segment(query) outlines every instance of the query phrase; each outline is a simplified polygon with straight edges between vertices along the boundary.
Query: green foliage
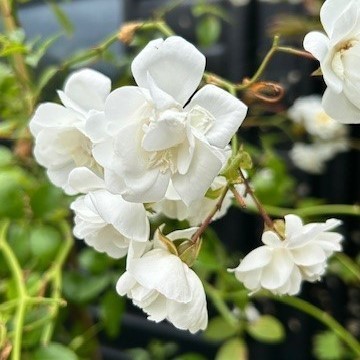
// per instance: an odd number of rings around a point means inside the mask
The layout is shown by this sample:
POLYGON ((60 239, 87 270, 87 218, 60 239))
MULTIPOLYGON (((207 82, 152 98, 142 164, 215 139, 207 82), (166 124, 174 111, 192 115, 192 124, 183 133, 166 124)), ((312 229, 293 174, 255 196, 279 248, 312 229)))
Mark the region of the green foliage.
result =
POLYGON ((218 41, 221 34, 222 29, 222 25, 220 19, 212 15, 206 15, 200 19, 196 27, 196 33, 199 44, 204 47, 210 47, 218 41))
POLYGON ((320 360, 342 360, 346 358, 344 349, 342 344, 340 340, 336 334, 330 331, 325 331, 315 336, 314 341, 313 348, 313 352, 315 357, 320 360))
POLYGON ((62 27, 68 36, 72 35, 74 31, 74 26, 65 12, 58 4, 55 0, 49 0, 47 1, 53 12, 58 22, 62 27))
POLYGON ((59 233, 54 227, 46 225, 37 225, 39 226, 34 226, 31 230, 29 239, 32 256, 33 259, 36 259, 36 267, 40 269, 44 269, 50 266, 54 260, 55 256, 59 249, 62 243, 61 235, 59 233))
POLYGON ((111 279, 109 277, 106 273, 99 275, 94 275, 84 274, 74 271, 68 271, 64 273, 63 282, 63 291, 66 298, 71 301, 75 303, 81 304, 92 301, 103 292, 107 287, 110 283, 111 279))
POLYGON ((71 350, 65 346, 59 343, 51 342, 53 343, 51 343, 44 347, 39 348, 34 354, 33 360, 78 360, 78 358, 76 354, 71 350))
POLYGON ((277 343, 283 341, 285 337, 285 333, 283 325, 274 317, 269 315, 265 315, 260 317, 256 320, 249 323, 246 329, 249 334, 255 339, 261 342, 273 343, 277 343))
POLYGON ((209 321, 208 326, 205 332, 204 333, 205 338, 212 341, 221 341, 233 336, 237 333, 238 329, 230 325, 223 317, 218 316, 214 318, 213 318, 209 321))
POLYGON ((236 338, 232 338, 223 344, 216 355, 215 360, 247 360, 248 358, 247 353, 247 349, 245 344, 242 339, 236 338))
POLYGON ((114 338, 119 335, 120 329, 121 319, 123 314, 125 310, 125 298, 121 297, 111 288, 110 290, 105 293, 101 299, 100 304, 100 316, 102 321, 104 325, 104 329, 109 337, 114 338))

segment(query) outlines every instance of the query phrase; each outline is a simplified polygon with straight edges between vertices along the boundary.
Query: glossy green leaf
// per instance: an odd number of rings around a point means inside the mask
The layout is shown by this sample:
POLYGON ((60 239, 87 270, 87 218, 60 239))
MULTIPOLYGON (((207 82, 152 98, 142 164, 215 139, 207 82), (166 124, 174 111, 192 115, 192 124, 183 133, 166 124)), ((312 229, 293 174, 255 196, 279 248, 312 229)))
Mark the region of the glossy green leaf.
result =
POLYGON ((221 317, 219 316, 214 318, 209 321, 208 326, 205 332, 204 333, 204 337, 208 339, 208 340, 217 341, 221 341, 226 339, 235 335, 238 329, 237 328, 232 326, 221 317))
POLYGON ((237 338, 233 338, 224 343, 221 347, 216 355, 215 360, 246 360, 248 359, 246 346, 243 340, 237 338))
POLYGON ((247 328, 247 332, 255 339, 261 342, 271 343, 275 343, 280 342, 285 339, 285 333, 284 328, 280 321, 274 317, 269 315, 265 315, 260 317, 255 321, 248 324, 247 328))
POLYGON ((316 335, 314 339, 313 352, 317 359, 322 360, 340 360, 344 359, 344 348, 341 342, 334 332, 326 331, 322 333, 317 335, 316 335))

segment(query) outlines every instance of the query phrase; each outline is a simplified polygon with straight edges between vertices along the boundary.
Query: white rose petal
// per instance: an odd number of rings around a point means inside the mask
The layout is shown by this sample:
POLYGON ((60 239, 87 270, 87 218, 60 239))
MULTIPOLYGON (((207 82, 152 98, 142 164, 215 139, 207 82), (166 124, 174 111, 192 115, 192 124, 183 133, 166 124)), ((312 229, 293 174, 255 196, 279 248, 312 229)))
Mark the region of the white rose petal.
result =
MULTIPOLYGON (((75 220, 74 235, 80 239, 84 239, 85 242, 100 252, 104 252, 114 258, 119 258, 126 255, 131 242, 138 242, 144 244, 141 246, 145 249, 150 230, 148 219, 146 215, 146 211, 142 204, 136 204, 127 202, 119 195, 114 195, 105 190, 98 190, 79 197, 71 204, 71 208, 75 213, 75 220)), ((138 250, 134 248, 133 252, 138 250)))
MULTIPOLYGON (((148 315, 148 319, 157 322, 159 322, 166 319, 176 327, 183 330, 188 330, 193 333, 206 328, 208 319, 205 294, 203 286, 197 275, 177 256, 172 254, 163 246, 159 240, 155 238, 153 249, 147 252, 140 257, 132 259, 128 265, 127 270, 119 279, 116 286, 117 292, 121 295, 126 295, 131 298, 134 304, 144 310, 148 315)), ((192 229, 180 230, 167 235, 169 239, 174 240, 184 238, 192 235, 196 229, 192 229)))
POLYGON ((360 123, 360 81, 359 72, 360 44, 360 0, 354 0, 344 1, 342 0, 326 0, 321 9, 320 16, 326 35, 322 35, 318 32, 311 32, 307 34, 304 40, 304 48, 311 53, 319 60, 324 79, 328 87, 324 97, 323 106, 325 111, 333 118, 342 123, 360 123))
POLYGON ((102 122, 103 118, 99 113, 104 110, 105 100, 110 91, 111 84, 110 79, 98 72, 90 69, 83 69, 72 74, 65 83, 64 92, 58 92, 64 106, 52 103, 44 103, 39 106, 29 124, 30 130, 35 138, 34 154, 37 161, 46 168, 50 180, 57 186, 62 187, 67 194, 75 194, 79 192, 69 184, 69 178, 73 170, 80 167, 85 167, 102 177, 102 168, 95 160, 92 154, 92 141, 86 133, 86 124, 89 118, 93 117, 98 122, 102 122))
POLYGON ((340 225, 341 221, 334 219, 330 219, 323 223, 314 223, 303 225, 302 221, 297 215, 287 215, 285 218, 285 239, 280 239, 279 235, 271 231, 266 231, 263 235, 262 240, 265 245, 254 250, 244 257, 237 268, 228 270, 235 273, 236 278, 243 283, 249 290, 256 291, 262 288, 267 289, 276 294, 285 294, 294 295, 300 291, 301 283, 304 280, 312 282, 319 280, 324 273, 327 265, 327 259, 336 251, 341 251, 341 247, 340 243, 343 237, 337 233, 328 231, 340 225))
MULTIPOLYGON (((228 143, 241 124, 246 114, 247 108, 242 102, 226 92, 212 85, 206 86, 193 96, 192 100, 186 105, 200 83, 205 68, 205 58, 195 47, 180 37, 170 37, 165 40, 160 39, 152 41, 139 53, 132 63, 132 71, 138 87, 126 87, 115 90, 107 98, 104 111, 106 124, 105 128, 108 136, 95 144, 93 151, 94 158, 104 169, 104 177, 107 188, 114 193, 120 193, 124 199, 133 202, 156 202, 163 199, 171 181, 182 201, 187 205, 196 200, 202 198, 226 161, 228 143)), ((94 125, 90 131, 94 133, 94 125)))

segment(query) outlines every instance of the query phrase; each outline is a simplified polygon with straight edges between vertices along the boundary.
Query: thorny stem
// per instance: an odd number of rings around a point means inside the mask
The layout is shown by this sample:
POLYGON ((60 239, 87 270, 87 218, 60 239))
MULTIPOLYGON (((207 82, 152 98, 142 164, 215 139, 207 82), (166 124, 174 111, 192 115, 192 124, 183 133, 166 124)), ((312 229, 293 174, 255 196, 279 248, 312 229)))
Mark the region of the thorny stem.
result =
POLYGON ((22 270, 18 261, 11 248, 7 243, 5 238, 8 225, 8 223, 2 223, 0 231, 0 250, 3 252, 5 261, 7 262, 11 273, 14 280, 18 297, 17 309, 15 316, 14 332, 15 330, 14 339, 12 345, 13 346, 11 354, 11 358, 14 360, 21 360, 21 352, 22 336, 24 321, 26 306, 26 301, 27 295, 26 288, 24 282, 22 270))
POLYGON ((229 185, 227 184, 224 188, 219 199, 214 207, 206 218, 198 229, 194 234, 191 239, 192 242, 195 243, 198 241, 203 233, 212 221, 212 220, 215 215, 221 208, 222 204, 229 189, 229 185))
POLYGON ((269 297, 275 300, 297 309, 311 316, 321 322, 328 327, 345 343, 354 351, 354 353, 360 356, 360 344, 352 334, 348 331, 330 315, 304 300, 296 297, 288 296, 277 296, 269 295, 269 297))

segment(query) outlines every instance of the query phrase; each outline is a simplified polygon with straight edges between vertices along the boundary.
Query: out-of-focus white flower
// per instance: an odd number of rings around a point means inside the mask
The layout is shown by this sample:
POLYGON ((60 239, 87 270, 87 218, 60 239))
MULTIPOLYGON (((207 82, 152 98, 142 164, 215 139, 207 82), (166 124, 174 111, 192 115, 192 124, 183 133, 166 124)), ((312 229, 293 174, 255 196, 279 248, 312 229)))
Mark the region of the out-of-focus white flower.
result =
POLYGON ((35 139, 34 155, 37 161, 47 169, 47 173, 50 179, 55 185, 63 188, 66 193, 73 194, 77 192, 68 183, 72 171, 79 167, 87 167, 97 174, 102 175, 102 169, 92 156, 92 144, 85 132, 85 126, 88 118, 103 111, 106 99, 111 89, 111 83, 110 79, 98 72, 90 69, 83 69, 72 74, 65 83, 64 91, 59 91, 60 98, 64 106, 53 103, 44 103, 39 106, 30 122, 30 129, 35 139))
POLYGON ((360 0, 326 0, 321 9, 320 16, 322 24, 327 35, 316 31, 308 33, 304 40, 304 48, 311 53, 319 60, 324 80, 328 87, 325 92, 323 98, 323 106, 326 113, 334 119, 343 123, 360 123, 360 73, 359 69, 360 45, 360 0))
MULTIPOLYGON (((127 267, 127 271, 119 278, 116 288, 120 295, 126 295, 131 298, 134 304, 143 309, 144 312, 148 314, 148 319, 157 322, 162 321, 166 319, 179 329, 188 330, 193 333, 206 328, 208 319, 205 294, 203 286, 197 275, 177 256, 171 253, 160 241, 158 232, 156 231, 154 241, 154 248, 138 258, 132 258, 127 267)), ((198 228, 192 228, 171 233, 165 236, 172 241, 179 239, 190 239, 198 228)))
POLYGON ((348 144, 346 139, 342 139, 332 142, 316 142, 312 144, 295 143, 289 154, 291 159, 295 165, 295 166, 304 171, 315 174, 321 174, 325 169, 326 162, 333 158, 335 155, 348 149, 348 144))
POLYGON ((332 118, 326 114, 322 106, 322 101, 320 95, 311 95, 296 99, 292 107, 289 108, 288 112, 288 116, 295 122, 303 125, 308 133, 321 139, 326 140, 343 137, 347 135, 347 127, 332 118))
POLYGON ((174 188, 184 203, 188 205, 193 201, 203 197, 227 158, 225 150, 230 140, 241 124, 247 112, 247 107, 239 100, 225 91, 213 85, 206 85, 191 98, 201 81, 205 65, 205 57, 191 44, 179 37, 174 36, 166 39, 153 40, 137 55, 132 64, 132 71, 138 87, 128 86, 117 89, 108 96, 105 106, 106 132, 113 137, 113 141, 105 140, 95 146, 93 152, 95 158, 104 167, 106 187, 112 192, 122 194, 125 200, 136 202, 155 202, 163 199, 171 181, 174 188))
MULTIPOLYGON (((200 225, 214 208, 219 199, 226 184, 226 179, 222 176, 217 176, 214 180, 210 187, 208 197, 204 197, 201 199, 194 201, 188 206, 183 202, 171 183, 167 191, 164 199, 157 203, 153 204, 152 208, 158 213, 162 213, 169 218, 173 219, 177 219, 181 221, 188 220, 190 226, 200 225)), ((230 191, 228 191, 223 201, 221 208, 216 213, 212 220, 216 220, 224 216, 227 212, 232 203, 233 195, 230 191)), ((241 184, 235 186, 240 195, 243 196, 245 192, 245 187, 241 184)))
POLYGON ((120 258, 126 255, 131 242, 137 242, 139 248, 145 248, 149 237, 150 228, 149 223, 144 206, 140 204, 126 202, 120 195, 114 195, 104 190, 98 190, 79 197, 71 204, 71 208, 75 213, 75 220, 74 234, 77 238, 82 239, 90 246, 100 252, 104 252, 114 258, 120 258))
POLYGON ((262 288, 267 289, 276 294, 285 294, 294 295, 300 291, 301 283, 304 280, 312 282, 319 280, 326 270, 327 260, 334 252, 341 251, 341 245, 342 235, 329 231, 340 225, 342 221, 335 219, 330 219, 323 223, 312 223, 304 225, 299 217, 295 215, 287 215, 285 218, 285 239, 281 239, 278 234, 272 231, 265 231, 262 237, 262 241, 265 245, 258 248, 252 251, 242 260, 237 268, 230 270, 234 272, 237 279, 244 283, 245 287, 253 291, 256 291, 262 288))

